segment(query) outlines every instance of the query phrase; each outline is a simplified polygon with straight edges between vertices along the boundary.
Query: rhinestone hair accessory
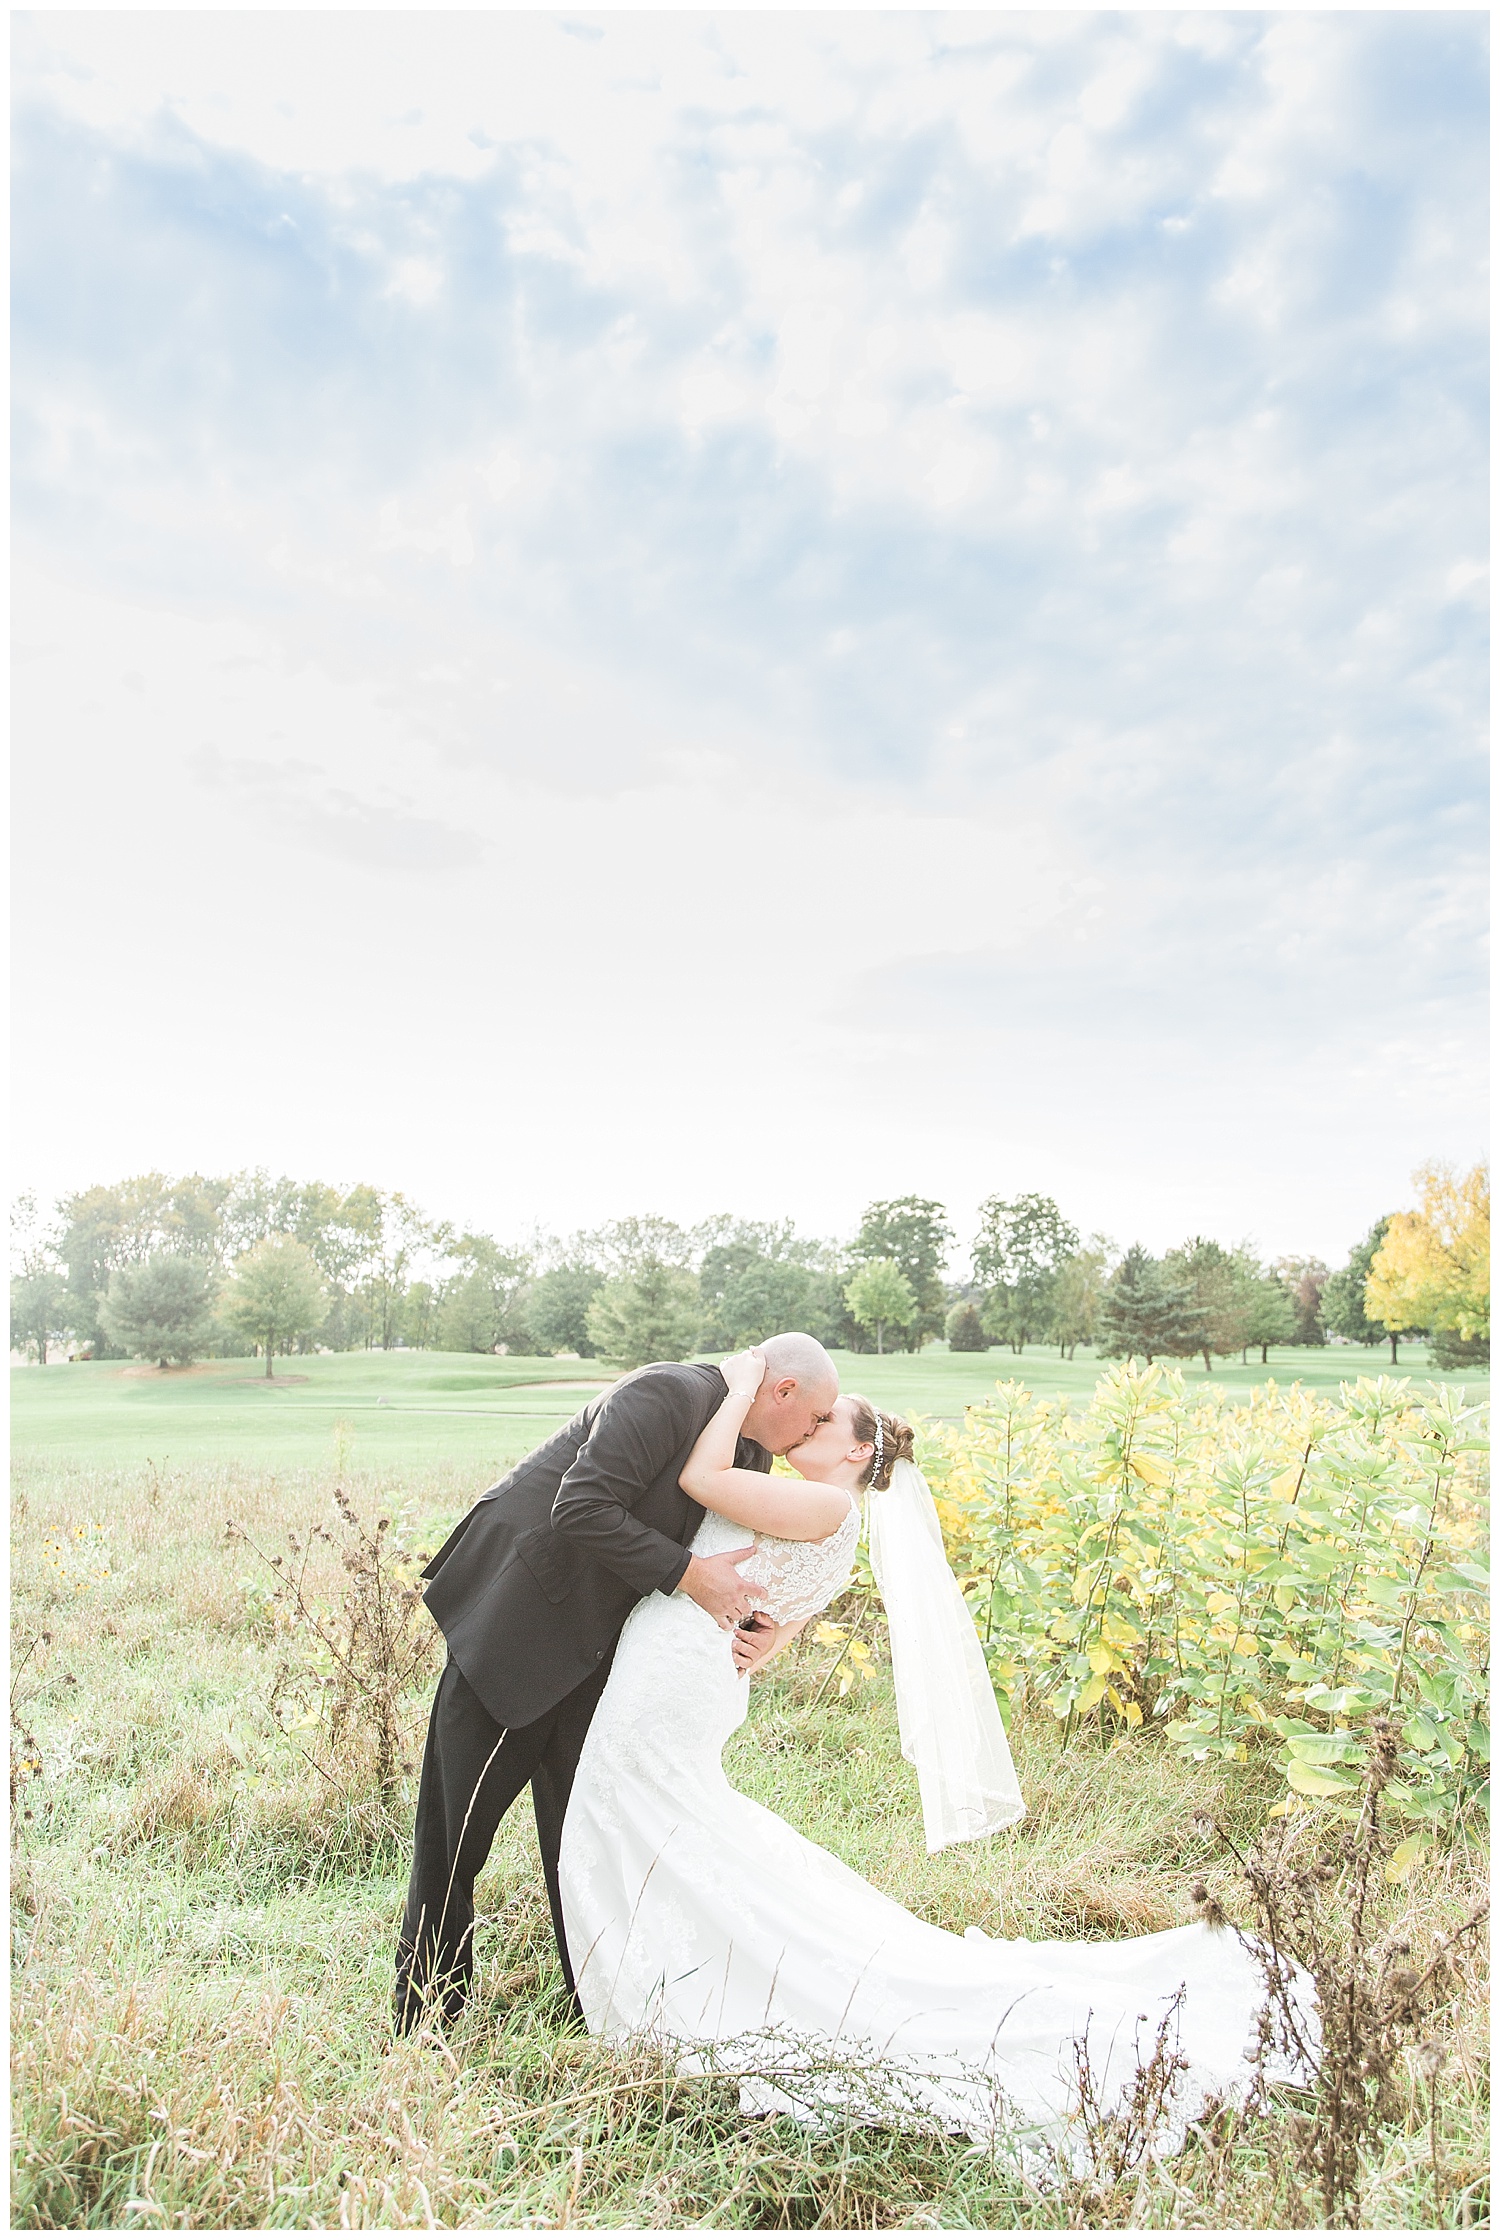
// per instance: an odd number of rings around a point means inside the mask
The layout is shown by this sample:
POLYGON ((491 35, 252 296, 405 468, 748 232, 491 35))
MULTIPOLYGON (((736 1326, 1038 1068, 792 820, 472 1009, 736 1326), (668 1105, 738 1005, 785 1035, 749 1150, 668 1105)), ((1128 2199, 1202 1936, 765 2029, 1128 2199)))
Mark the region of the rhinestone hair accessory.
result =
POLYGON ((875 1413, 874 1456, 872 1471, 872 1480, 879 1476, 883 1458, 883 1423, 878 1409, 875 1413))

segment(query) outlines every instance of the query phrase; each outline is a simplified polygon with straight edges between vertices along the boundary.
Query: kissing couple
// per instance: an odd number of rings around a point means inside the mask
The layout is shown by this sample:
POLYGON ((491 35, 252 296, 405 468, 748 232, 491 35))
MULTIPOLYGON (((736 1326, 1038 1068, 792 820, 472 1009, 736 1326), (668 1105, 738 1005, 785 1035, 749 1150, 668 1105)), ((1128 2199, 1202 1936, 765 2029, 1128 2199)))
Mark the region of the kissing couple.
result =
POLYGON ((457 2022, 473 1981, 474 1885, 503 1815, 529 1782, 563 1978, 589 2031, 615 2043, 646 2035, 674 2044, 686 2069, 732 2058, 746 2111, 816 2119, 821 2106, 890 2121, 890 2078, 910 2123, 1076 2153, 1081 2049, 1101 2106, 1121 2103, 1164 2029, 1180 2062, 1156 2144, 1170 2150, 1211 2100, 1244 2103, 1254 2078, 1265 1983, 1255 1956, 1230 1932, 1202 1922, 1133 1940, 1068 1943, 959 1936, 921 1921, 727 1781, 721 1755, 748 1712, 749 1680, 847 1585, 863 1530, 886 1611, 903 1752, 917 1770, 929 1850, 990 1837, 1025 1814, 984 1659, 905 1422, 840 1389, 834 1362, 810 1335, 784 1332, 722 1364, 654 1364, 625 1375, 480 1498, 428 1564, 426 1602, 450 1650, 432 1708, 417 1807, 414 1862, 398 1950, 395 2027, 457 2022), (866 2108, 852 2079, 863 2071, 888 2081, 866 2108), (770 1475, 779 1455, 796 1475, 770 1475))

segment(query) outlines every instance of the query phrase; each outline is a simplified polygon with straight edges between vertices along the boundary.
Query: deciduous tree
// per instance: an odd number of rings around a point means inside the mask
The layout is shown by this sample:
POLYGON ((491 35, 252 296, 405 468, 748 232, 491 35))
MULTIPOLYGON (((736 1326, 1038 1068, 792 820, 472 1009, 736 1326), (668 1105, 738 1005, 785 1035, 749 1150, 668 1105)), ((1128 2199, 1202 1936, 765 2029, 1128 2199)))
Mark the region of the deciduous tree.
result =
POLYGON ((1104 1287, 1105 1273, 1112 1248, 1108 1239, 1096 1234, 1084 1245, 1063 1259, 1053 1273, 1050 1285, 1049 1336, 1059 1344, 1061 1355, 1072 1360, 1077 1343, 1091 1343, 1095 1336, 1104 1287))
POLYGON ((12 1278, 10 1291, 11 1345, 23 1351, 35 1351, 40 1366, 47 1366, 49 1344, 61 1342, 73 1327, 75 1305, 61 1269, 40 1265, 30 1272, 22 1272, 12 1278))
POLYGON ((1322 1306, 1323 1291, 1329 1279, 1329 1271, 1322 1261, 1314 1257, 1288 1255, 1277 1259, 1273 1268, 1288 1290, 1293 1304, 1293 1334, 1290 1342, 1296 1345, 1321 1347, 1327 1343, 1327 1329, 1322 1306))
POLYGON ((425 1351, 433 1344, 436 1328, 438 1301, 435 1286, 423 1278, 408 1285, 402 1307, 401 1329, 404 1344, 425 1351))
POLYGON ((192 1175, 177 1182, 154 1170, 111 1185, 97 1185, 64 1198, 59 1205, 58 1256, 67 1269, 74 1328, 97 1355, 112 1347, 101 1316, 101 1306, 115 1270, 145 1262, 153 1253, 183 1254, 209 1262, 215 1257, 219 1209, 229 1190, 228 1183, 192 1175))
POLYGON ((1079 1249, 1079 1234, 1050 1198, 1030 1192, 1009 1202, 993 1196, 980 1206, 980 1226, 971 1248, 975 1281, 986 1285, 985 1328, 1019 1352, 1027 1342, 1046 1333, 1050 1323, 1052 1286, 1059 1266, 1079 1249))
POLYGON ((266 1168, 240 1171, 230 1178, 230 1188, 223 1207, 221 1226, 222 1251, 230 1264, 268 1237, 298 1234, 307 1197, 320 1186, 302 1184, 288 1176, 272 1177, 266 1168))
POLYGON ((1365 1238, 1350 1249, 1347 1265, 1331 1274, 1323 1292, 1322 1309, 1327 1328, 1350 1343, 1371 1346, 1389 1340, 1392 1364, 1397 1364, 1399 1338, 1407 1332, 1388 1331, 1383 1323, 1367 1314, 1366 1292, 1372 1263, 1389 1225, 1389 1214, 1376 1221, 1365 1238))
POLYGON ((533 1281, 527 1303, 527 1316, 540 1352, 551 1354, 568 1353, 587 1355, 591 1345, 587 1324, 588 1309, 606 1279, 600 1269, 572 1259, 543 1273, 533 1281))
POLYGON ((20 1192, 12 1200, 10 1220, 12 1276, 11 1287, 11 1343, 15 1348, 35 1352, 40 1366, 47 1366, 49 1344, 62 1340, 76 1324, 76 1304, 68 1291, 65 1274, 58 1262, 53 1238, 42 1225, 33 1192, 20 1192))
POLYGON ((224 1319, 265 1350, 266 1376, 272 1378, 275 1352, 287 1352, 300 1338, 310 1336, 321 1326, 327 1311, 327 1298, 318 1265, 308 1247, 291 1236, 265 1238, 236 1260, 234 1276, 224 1299, 224 1319))
POLYGON ((1460 1176, 1449 1163, 1433 1161, 1418 1170, 1413 1178, 1422 1196, 1418 1209, 1393 1214, 1372 1260, 1366 1288, 1367 1311, 1391 1330, 1418 1327, 1451 1334, 1462 1343, 1489 1338, 1489 1188, 1487 1164, 1480 1164, 1460 1176))
POLYGON ((345 1193, 319 1180, 303 1183, 286 1176, 272 1178, 265 1169, 246 1170, 231 1178, 221 1220, 221 1252, 227 1264, 268 1236, 292 1235, 308 1247, 331 1291, 350 1284, 379 1242, 384 1214, 383 1194, 370 1184, 359 1184, 345 1193))
POLYGON ((422 1256, 443 1253, 452 1238, 445 1225, 435 1224, 399 1191, 378 1193, 380 1225, 371 1239, 362 1264, 363 1288, 370 1305, 372 1337, 384 1351, 395 1345, 405 1288, 422 1256))
POLYGON ((875 1335, 877 1354, 883 1354, 885 1331, 892 1326, 903 1331, 910 1328, 919 1312, 916 1291, 894 1258, 873 1259, 860 1266, 845 1288, 846 1304, 857 1322, 875 1335))
POLYGON ((737 1350, 780 1331, 805 1329, 813 1316, 810 1311, 814 1287, 812 1274, 806 1269, 786 1261, 757 1260, 735 1275, 724 1289, 719 1308, 718 1327, 728 1334, 721 1340, 725 1349, 737 1350))
POLYGON ((452 1256, 458 1263, 457 1273, 444 1288, 437 1318, 438 1345, 444 1351, 491 1353, 503 1344, 513 1351, 529 1351, 533 1342, 527 1312, 527 1295, 533 1262, 528 1252, 504 1248, 488 1235, 467 1232, 453 1245, 452 1256))
POLYGON ((800 1239, 792 1222, 751 1222, 719 1215, 695 1232, 701 1252, 699 1277, 704 1319, 699 1341, 708 1350, 732 1350, 782 1329, 809 1329, 822 1310, 816 1271, 824 1251, 815 1241, 800 1239))
POLYGON ((573 1241, 576 1252, 589 1262, 602 1268, 608 1276, 629 1275, 648 1267, 661 1266, 692 1270, 698 1254, 693 1234, 674 1221, 658 1215, 635 1215, 608 1222, 595 1231, 580 1232, 573 1241))
POLYGON ((941 1203, 910 1195, 896 1200, 874 1202, 866 1208, 848 1257, 857 1266, 881 1259, 893 1260, 913 1292, 911 1319, 899 1334, 906 1349, 916 1351, 926 1336, 937 1334, 943 1328, 946 1306, 941 1270, 954 1235, 941 1203))

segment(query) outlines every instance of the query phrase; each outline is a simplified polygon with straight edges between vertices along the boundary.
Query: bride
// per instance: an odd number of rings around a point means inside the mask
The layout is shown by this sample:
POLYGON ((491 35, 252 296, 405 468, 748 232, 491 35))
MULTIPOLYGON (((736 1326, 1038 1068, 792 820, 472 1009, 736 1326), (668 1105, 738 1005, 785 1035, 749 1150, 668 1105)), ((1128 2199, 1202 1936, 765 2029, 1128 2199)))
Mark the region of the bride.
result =
MULTIPOLYGON (((676 2043, 685 2068, 732 2064, 746 2111, 811 2115, 833 2103, 874 2118, 898 2106, 909 2120, 1075 2153, 1080 2044, 1104 2108, 1127 2094, 1165 2024, 1182 2059, 1157 2149, 1172 2148, 1209 2101, 1245 2099, 1265 1986, 1255 1960, 1230 1932, 1199 1924, 1117 1943, 992 1940, 973 1927, 960 1937, 921 1921, 727 1782, 721 1752, 748 1712, 748 1680, 737 1671, 732 1636, 682 1593, 646 1596, 629 1617, 578 1765, 562 1835, 560 1877, 567 1938, 583 2012, 592 2033, 618 2042, 645 2032, 676 2043)), ((755 1542, 740 1570, 777 1633, 772 1654, 847 1584, 867 1506, 872 1563, 888 1610, 903 1750, 918 1766, 929 1848, 995 1831, 1025 1813, 974 1629, 942 1553, 940 1528, 905 1425, 850 1394, 788 1458, 802 1482, 734 1469, 735 1438, 760 1384, 762 1362, 752 1350, 723 1364, 729 1394, 693 1449, 679 1482, 707 1511, 692 1548, 701 1557, 755 1542)))

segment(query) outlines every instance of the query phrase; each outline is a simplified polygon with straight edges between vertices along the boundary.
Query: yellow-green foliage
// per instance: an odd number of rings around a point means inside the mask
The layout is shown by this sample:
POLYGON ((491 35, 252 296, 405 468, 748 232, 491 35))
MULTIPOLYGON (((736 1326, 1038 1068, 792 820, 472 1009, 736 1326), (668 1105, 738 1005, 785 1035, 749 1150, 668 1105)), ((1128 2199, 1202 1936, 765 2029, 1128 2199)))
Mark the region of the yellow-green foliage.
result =
POLYGON ((1488 1334, 1490 1301, 1490 1193, 1488 1164, 1479 1164, 1460 1178, 1445 1162, 1430 1162, 1413 1176, 1423 1195, 1420 1209, 1392 1214, 1371 1264, 1366 1290, 1366 1313, 1395 1330, 1414 1328, 1449 1329, 1465 1339, 1488 1334))
POLYGON ((1354 1796, 1363 1744, 1352 1730, 1371 1711, 1395 1706, 1410 1755, 1388 1798, 1420 1831, 1407 1859, 1485 1787, 1488 1761, 1486 1572, 1482 1569, 1484 1410, 1463 1405, 1462 1392, 1383 1377, 1342 1385, 1337 1399, 1269 1384, 1243 1399, 1186 1391, 1180 1371, 1131 1363, 1107 1373, 1081 1413, 1008 1382, 959 1429, 929 1427, 925 1455, 945 1533, 1003 1697, 1041 1697, 1072 1736, 1084 1725, 1122 1732, 1154 1722, 1186 1753, 1242 1760, 1267 1745, 1279 1750, 1289 1790, 1279 1809, 1354 1796))

